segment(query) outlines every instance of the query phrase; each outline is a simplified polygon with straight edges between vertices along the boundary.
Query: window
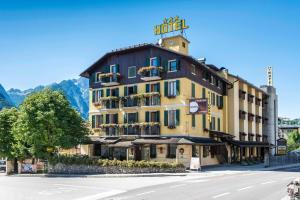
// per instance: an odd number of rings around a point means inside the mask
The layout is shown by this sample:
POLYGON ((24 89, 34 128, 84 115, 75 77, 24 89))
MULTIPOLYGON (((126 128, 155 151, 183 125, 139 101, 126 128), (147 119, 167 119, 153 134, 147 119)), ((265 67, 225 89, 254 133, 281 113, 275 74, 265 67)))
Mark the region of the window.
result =
POLYGON ((192 116, 192 126, 193 128, 197 125, 196 124, 195 114, 190 115, 192 116))
POLYGON ((196 75, 196 72, 195 65, 191 65, 191 73, 194 75, 196 75))
POLYGON ((199 150, 197 146, 196 145, 192 145, 192 157, 199 157, 199 150))
POLYGON ((124 123, 129 123, 129 124, 138 122, 138 113, 125 113, 124 118, 124 123))
POLYGON ((155 144, 151 144, 150 147, 150 158, 156 158, 157 155, 156 146, 155 144))
POLYGON ((105 123, 108 124, 117 124, 118 122, 118 114, 106 114, 106 116, 105 123))
POLYGON ((204 158, 209 156, 210 147, 208 146, 203 146, 203 156, 204 158))
POLYGON ((103 115, 92 115, 92 128, 99 128, 100 125, 103 124, 103 115))
POLYGON ((132 66, 128 68, 128 78, 135 78, 136 76, 136 66, 132 66))
POLYGON ((157 122, 161 121, 159 119, 160 112, 158 111, 151 112, 147 111, 145 113, 145 121, 148 122, 157 122))
POLYGON ((101 75, 100 77, 101 73, 102 72, 99 72, 95 74, 95 83, 97 83, 101 82, 101 75))
POLYGON ((215 117, 211 117, 210 128, 210 130, 215 130, 215 117))
POLYGON ((192 98, 195 98, 195 84, 193 83, 191 84, 191 88, 192 92, 191 90, 192 96, 192 98))
POLYGON ((211 92, 211 105, 215 105, 215 100, 216 102, 215 97, 216 99, 215 93, 211 92))
POLYGON ((137 94, 137 86, 135 85, 133 86, 124 87, 124 96, 128 96, 133 94, 137 94))
POLYGON ((167 158, 176 158, 176 152, 177 146, 174 144, 169 144, 167 150, 168 150, 167 153, 167 158))
POLYGON ((206 129, 206 114, 203 114, 202 117, 202 125, 203 129, 206 129))
POLYGON ((102 96, 103 98, 103 90, 93 90, 92 97, 92 103, 100 102, 99 101, 99 100, 102 96))
POLYGON ((150 58, 150 66, 154 66, 158 67, 159 65, 158 58, 156 57, 152 57, 154 58, 150 58))
POLYGON ((168 63, 168 71, 171 72, 177 71, 177 60, 169 60, 168 63))
POLYGON ((202 98, 206 98, 206 89, 204 88, 202 88, 202 98))
POLYGON ((178 80, 174 81, 165 82, 164 88, 164 92, 165 96, 170 97, 174 97, 179 95, 180 91, 180 81, 178 80))
POLYGON ((184 49, 186 45, 185 42, 182 42, 182 46, 184 49))
POLYGON ((167 128, 176 128, 176 126, 179 126, 180 122, 180 110, 169 110, 164 112, 164 125, 167 126, 169 127, 167 128))

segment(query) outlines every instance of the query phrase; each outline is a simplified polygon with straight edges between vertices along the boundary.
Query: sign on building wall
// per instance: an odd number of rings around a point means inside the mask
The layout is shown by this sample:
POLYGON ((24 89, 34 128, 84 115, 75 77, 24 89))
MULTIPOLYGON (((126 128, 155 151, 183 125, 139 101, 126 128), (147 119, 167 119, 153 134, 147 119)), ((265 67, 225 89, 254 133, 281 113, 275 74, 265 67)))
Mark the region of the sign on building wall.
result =
POLYGON ((277 154, 280 155, 285 155, 287 152, 287 140, 283 138, 281 138, 277 140, 277 154))
POLYGON ((201 98, 197 99, 194 99, 190 100, 189 105, 189 110, 190 114, 206 114, 208 111, 208 103, 207 99, 201 98))
POLYGON ((271 66, 270 65, 267 69, 267 74, 268 82, 268 86, 273 86, 273 71, 271 66))
POLYGON ((185 19, 179 19, 179 17, 177 16, 175 17, 165 18, 162 24, 154 26, 154 33, 155 35, 159 35, 171 32, 178 31, 183 31, 185 29, 189 28, 189 27, 186 23, 185 19))
POLYGON ((211 122, 211 94, 212 93, 208 92, 208 106, 207 117, 209 122, 211 122))

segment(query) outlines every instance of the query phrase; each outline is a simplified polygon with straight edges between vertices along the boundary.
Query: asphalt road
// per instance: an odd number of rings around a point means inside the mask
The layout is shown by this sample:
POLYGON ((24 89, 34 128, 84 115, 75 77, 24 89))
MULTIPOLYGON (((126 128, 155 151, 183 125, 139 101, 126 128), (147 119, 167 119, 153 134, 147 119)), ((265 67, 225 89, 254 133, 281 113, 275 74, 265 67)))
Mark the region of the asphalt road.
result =
POLYGON ((9 200, 95 200, 102 199, 111 200, 132 199, 136 200, 159 199, 167 200, 170 199, 174 200, 193 199, 213 199, 232 200, 236 199, 251 200, 257 200, 261 199, 272 200, 280 200, 286 198, 286 185, 292 180, 300 175, 300 167, 276 171, 248 171, 244 172, 234 171, 223 171, 204 173, 196 173, 183 177, 147 177, 115 178, 84 178, 80 177, 76 178, 56 178, 34 177, 7 177, 0 174, 0 199, 9 200))

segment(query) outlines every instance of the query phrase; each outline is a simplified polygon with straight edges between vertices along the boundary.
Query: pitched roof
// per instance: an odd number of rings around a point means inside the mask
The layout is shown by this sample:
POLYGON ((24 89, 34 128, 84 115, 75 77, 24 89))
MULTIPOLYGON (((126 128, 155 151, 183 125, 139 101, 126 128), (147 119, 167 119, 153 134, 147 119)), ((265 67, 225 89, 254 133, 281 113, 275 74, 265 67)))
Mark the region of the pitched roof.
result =
POLYGON ((114 50, 105 54, 93 64, 88 68, 81 73, 80 76, 88 78, 90 70, 91 71, 95 66, 96 68, 97 63, 99 63, 109 56, 112 55, 120 53, 124 53, 139 49, 147 48, 152 47, 160 49, 179 55, 183 57, 191 62, 196 63, 194 64, 200 65, 208 71, 221 79, 225 82, 230 85, 232 85, 233 84, 226 79, 217 74, 215 71, 208 66, 203 63, 199 62, 197 59, 185 54, 165 48, 155 44, 149 43, 144 43, 142 44, 137 45, 126 47, 128 48, 122 48, 114 50))

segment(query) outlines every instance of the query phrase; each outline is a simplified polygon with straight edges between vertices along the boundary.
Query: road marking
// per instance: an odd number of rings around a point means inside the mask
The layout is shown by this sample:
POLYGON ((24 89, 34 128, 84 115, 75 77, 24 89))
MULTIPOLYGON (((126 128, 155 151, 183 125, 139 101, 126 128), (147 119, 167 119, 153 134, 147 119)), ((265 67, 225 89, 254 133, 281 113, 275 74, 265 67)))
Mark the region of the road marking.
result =
POLYGON ((168 188, 175 188, 185 186, 187 184, 181 184, 177 185, 171 186, 168 188))
POLYGON ((147 192, 141 193, 136 195, 136 196, 140 196, 153 193, 156 191, 149 191, 147 192))
POLYGON ((190 180, 185 182, 192 183, 196 183, 207 182, 210 180, 204 179, 200 180, 190 180))
POLYGON ((112 196, 122 193, 126 192, 127 191, 117 190, 110 190, 110 191, 99 193, 97 194, 84 197, 78 198, 75 200, 96 200, 104 198, 111 196, 112 196))
POLYGON ((260 183, 263 185, 274 183, 277 181, 269 181, 267 182, 260 183))
POLYGON ((238 189, 238 191, 241 191, 253 188, 253 186, 249 186, 247 187, 246 187, 238 189))
POLYGON ((224 193, 211 197, 215 199, 218 198, 231 194, 228 192, 224 193))
POLYGON ((69 187, 78 188, 92 189, 96 189, 99 190, 99 187, 89 186, 84 186, 76 185, 62 184, 52 184, 55 186, 69 187))

